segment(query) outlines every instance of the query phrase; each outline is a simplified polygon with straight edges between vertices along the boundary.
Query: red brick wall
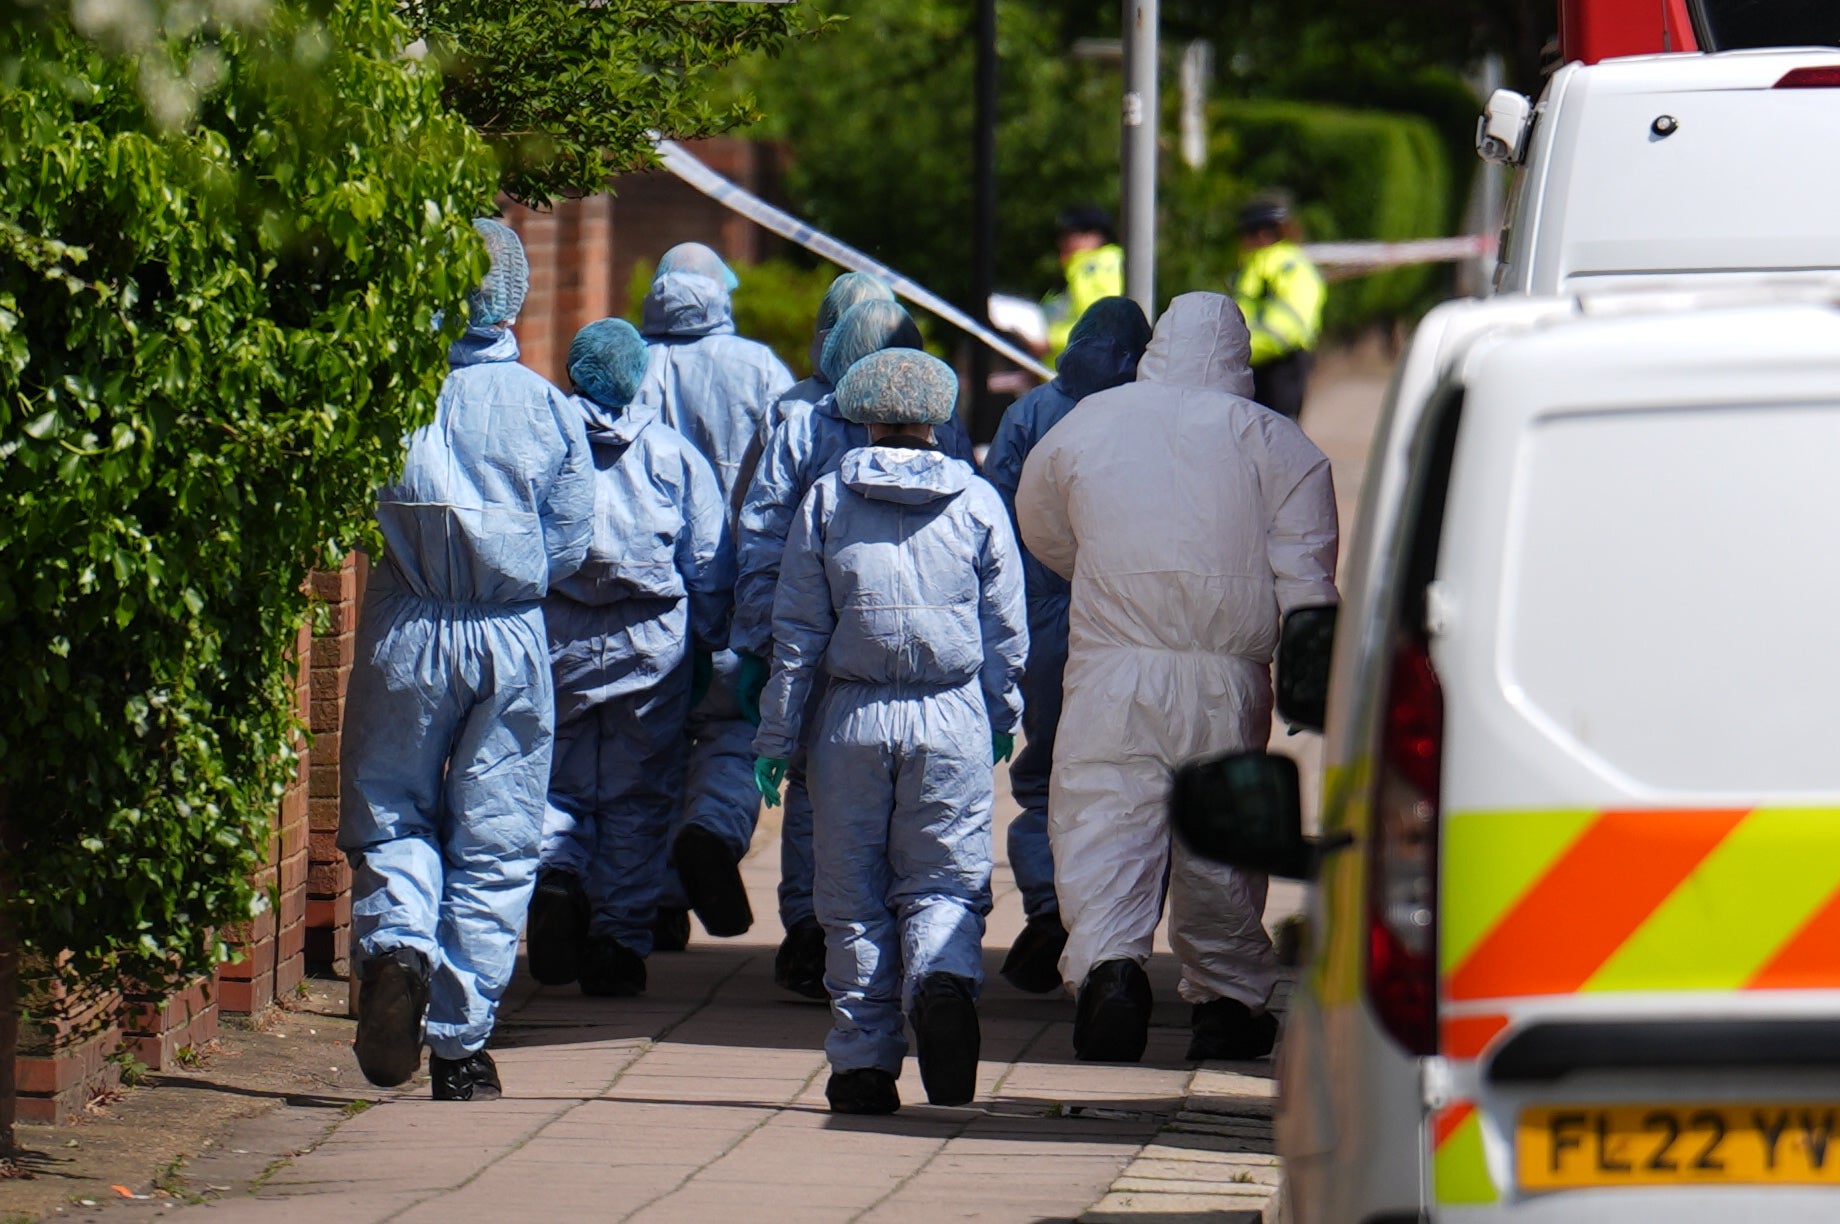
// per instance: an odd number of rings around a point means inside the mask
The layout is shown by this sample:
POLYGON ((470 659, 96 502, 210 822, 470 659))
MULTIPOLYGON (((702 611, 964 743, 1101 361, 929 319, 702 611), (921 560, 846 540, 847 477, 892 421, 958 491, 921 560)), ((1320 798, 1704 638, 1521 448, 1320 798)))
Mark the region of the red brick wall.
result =
POLYGON ((338 976, 348 975, 351 965, 351 872, 344 853, 337 848, 340 755, 346 694, 354 655, 357 622, 368 572, 368 560, 362 553, 351 553, 337 571, 317 571, 311 579, 314 598, 325 608, 312 644, 310 724, 313 735, 308 803, 309 845, 306 899, 306 950, 309 969, 338 976))
MULTIPOLYGON (((274 814, 267 862, 254 878, 257 888, 269 891, 275 904, 233 933, 230 944, 242 957, 219 967, 219 1004, 225 1011, 252 1014, 291 994, 304 978, 308 860, 308 816, 309 756, 304 741, 297 744, 299 767, 274 814)), ((294 648, 299 664, 295 693, 297 713, 304 725, 310 715, 312 636, 310 626, 303 624, 294 648)))

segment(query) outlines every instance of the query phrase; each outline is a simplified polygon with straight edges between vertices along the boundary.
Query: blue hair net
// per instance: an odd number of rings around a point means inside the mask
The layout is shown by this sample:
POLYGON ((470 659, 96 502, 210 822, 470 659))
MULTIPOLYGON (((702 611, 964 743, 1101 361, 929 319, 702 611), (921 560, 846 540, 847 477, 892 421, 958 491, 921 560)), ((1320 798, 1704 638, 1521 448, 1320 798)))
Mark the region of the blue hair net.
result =
POLYGON ((517 234, 502 222, 479 217, 471 223, 484 243, 492 265, 480 286, 468 293, 469 326, 479 328, 500 327, 517 316, 523 305, 529 286, 529 267, 523 246, 517 234))
POLYGON ((854 306, 866 301, 895 301, 895 296, 890 288, 880 279, 868 273, 846 272, 838 276, 827 289, 817 313, 816 330, 822 333, 834 328, 839 319, 854 306))
POLYGON ((718 254, 712 248, 700 243, 691 242, 679 244, 667 250, 661 258, 654 274, 654 278, 670 273, 692 273, 710 278, 732 291, 739 286, 739 280, 718 254))
POLYGON ((833 384, 840 384, 845 373, 857 362, 871 353, 890 348, 920 349, 923 341, 917 326, 904 308, 891 299, 862 302, 849 308, 836 322, 825 342, 819 364, 823 376, 833 384))
POLYGON ((852 365, 837 386, 837 408, 847 420, 861 424, 908 424, 937 426, 949 420, 955 411, 959 387, 956 373, 943 361, 917 350, 895 348, 873 352, 852 365))
POLYGON ((647 369, 649 354, 647 344, 636 328, 624 319, 607 318, 588 324, 577 333, 568 349, 567 366, 570 379, 580 392, 600 405, 612 409, 622 409, 630 404, 647 369))

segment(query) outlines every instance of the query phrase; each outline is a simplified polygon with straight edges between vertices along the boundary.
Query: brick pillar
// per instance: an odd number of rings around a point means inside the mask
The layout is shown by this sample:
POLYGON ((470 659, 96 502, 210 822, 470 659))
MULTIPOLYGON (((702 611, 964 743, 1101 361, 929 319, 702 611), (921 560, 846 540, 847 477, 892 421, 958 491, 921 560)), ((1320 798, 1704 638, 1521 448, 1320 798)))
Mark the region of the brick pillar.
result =
POLYGON ((309 845, 306 901, 306 948, 308 968, 343 978, 351 968, 351 873, 346 857, 338 847, 340 753, 346 693, 355 649, 356 630, 368 568, 366 556, 351 552, 337 571, 316 571, 311 579, 314 597, 325 608, 312 644, 310 727, 314 733, 308 797, 309 845))
POLYGON ((514 330, 519 341, 522 362, 553 382, 565 377, 566 349, 573 335, 559 335, 555 320, 560 258, 567 253, 558 244, 558 216, 555 210, 539 211, 506 202, 503 219, 522 239, 530 269, 530 289, 514 330))
MULTIPOLYGON (((280 803, 278 880, 279 894, 275 999, 291 998, 304 979, 309 848, 308 798, 311 758, 304 735, 295 742, 299 757, 296 775, 280 803)), ((301 626, 294 650, 298 664, 295 689, 296 715, 303 727, 309 726, 311 702, 311 664, 313 637, 310 623, 301 626)))
POLYGON ((73 994, 59 985, 48 985, 48 968, 40 962, 33 973, 30 963, 23 966, 15 1075, 17 1122, 58 1125, 80 1116, 92 1095, 120 1083, 120 1065, 110 1059, 121 1044, 121 1031, 115 1020, 122 1003, 118 995, 89 992, 73 994))
MULTIPOLYGON (((218 1003, 224 1011, 248 1014, 260 1012, 299 984, 304 976, 304 959, 307 859, 309 758, 304 741, 296 744, 299 760, 298 770, 271 816, 271 837, 265 865, 252 878, 256 888, 269 892, 275 903, 261 915, 230 933, 229 944, 242 958, 219 967, 218 1003)), ((298 665, 296 690, 297 713, 304 723, 309 715, 311 627, 303 624, 294 646, 298 665)))

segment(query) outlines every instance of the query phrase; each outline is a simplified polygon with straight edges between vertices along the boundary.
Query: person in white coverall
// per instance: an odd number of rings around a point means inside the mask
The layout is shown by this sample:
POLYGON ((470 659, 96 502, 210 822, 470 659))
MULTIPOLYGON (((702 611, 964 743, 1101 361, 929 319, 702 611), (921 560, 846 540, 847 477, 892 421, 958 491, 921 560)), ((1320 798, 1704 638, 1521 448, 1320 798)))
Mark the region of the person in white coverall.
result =
POLYGON ((1267 878, 1196 858, 1171 839, 1166 807, 1173 767, 1204 756, 1261 748, 1269 738, 1272 704, 1271 664, 1285 611, 1333 602, 1338 529, 1330 463, 1295 423, 1252 402, 1249 330, 1231 298, 1210 292, 1178 296, 1159 320, 1134 382, 1090 396, 1038 444, 1025 464, 1015 502, 1022 535, 1031 555, 1072 582, 1069 652, 1049 800, 1049 829, 1060 909, 1070 935, 1060 964, 1064 982, 1078 990, 1074 1050, 1085 1061, 1138 1061, 1147 1039, 1152 994, 1145 971, 1167 888, 1182 997, 1194 1005, 1190 1058, 1254 1058, 1270 1052, 1277 1023, 1265 1008, 1279 972, 1263 919, 1267 878))

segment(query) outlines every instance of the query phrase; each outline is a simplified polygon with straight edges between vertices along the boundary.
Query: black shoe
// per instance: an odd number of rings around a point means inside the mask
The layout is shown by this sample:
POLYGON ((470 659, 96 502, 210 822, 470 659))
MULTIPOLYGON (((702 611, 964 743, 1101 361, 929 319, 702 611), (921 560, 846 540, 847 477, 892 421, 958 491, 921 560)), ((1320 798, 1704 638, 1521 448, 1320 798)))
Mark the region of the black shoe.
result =
POLYGON ((1082 1061, 1135 1063, 1141 1060, 1146 1047, 1153 1000, 1148 976, 1140 966, 1127 958, 1103 961, 1090 970, 1078 994, 1073 1040, 1076 1057, 1082 1061))
POLYGON ((1279 1027, 1277 1017, 1268 1012, 1255 1015, 1247 1006, 1237 1000, 1222 998, 1194 1006, 1191 1020, 1192 1036, 1186 1057, 1190 1060, 1252 1060, 1266 1057, 1273 1049, 1279 1027))
POLYGON ((422 1027, 429 996, 429 962, 421 952, 406 948, 392 948, 368 958, 362 967, 359 994, 359 1018, 354 1046, 361 1071, 370 1082, 383 1088, 403 1084, 419 1070, 422 1044, 422 1027))
POLYGON ((574 873, 562 871, 542 871, 531 900, 527 925, 527 961, 531 976, 544 985, 561 985, 576 981, 580 974, 583 948, 586 939, 590 910, 581 881, 574 873))
POLYGON ((875 1067, 833 1073, 827 1083, 826 1094, 831 1112, 842 1114, 869 1115, 885 1115, 895 1113, 900 1107, 895 1075, 875 1067))
POLYGON ((826 948, 823 928, 814 917, 798 920, 787 933, 776 954, 774 976, 777 985, 809 999, 827 1001, 829 996, 824 984, 826 948))
POLYGON ((459 1060, 451 1060, 432 1055, 430 1059, 433 1099, 445 1101, 487 1101, 500 1099, 502 1089, 494 1061, 483 1049, 459 1060))
POLYGON ((645 960, 623 944, 608 937, 590 937, 585 948, 579 986, 583 994, 596 997, 634 997, 643 992, 648 981, 645 960))
POLYGON ((691 823, 676 838, 673 849, 673 861, 691 906, 704 928, 711 936, 726 938, 742 935, 752 927, 753 915, 736 857, 728 845, 715 832, 691 823))
POLYGON ((659 907, 653 922, 653 951, 672 953, 686 951, 691 935, 690 910, 679 907, 659 907))
POLYGON ((925 975, 915 987, 912 1017, 922 1082, 930 1104, 949 1106, 963 1105, 974 1099, 980 1047, 980 1033, 973 981, 960 975, 940 972, 925 975))
POLYGON ((1057 912, 1050 912, 1029 919, 1023 931, 1017 938, 1000 970, 1001 976, 1013 986, 1026 992, 1044 994, 1058 990, 1062 984, 1058 962, 1067 941, 1067 932, 1057 912))

